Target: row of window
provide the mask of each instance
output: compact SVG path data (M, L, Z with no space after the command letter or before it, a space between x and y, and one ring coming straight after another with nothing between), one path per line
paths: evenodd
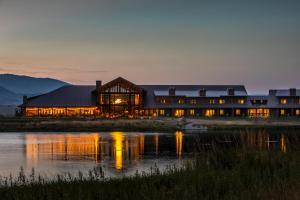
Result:
M269 109L265 109L259 108L257 109L248 109L248 116L253 117L269 117L270 115L270 111ZM188 116L196 116L196 110L194 109L190 109L186 110L182 109L176 109L174 113L175 118L176 117L180 117L185 116L186 112ZM223 109L215 110L217 109L206 109L204 112L204 116L208 117L212 117L217 115L218 114L220 116L225 116L225 110ZM242 112L241 109L234 109L234 113L231 114L234 114L236 116L242 116ZM282 116L290 115L290 114L287 110L283 109L281 109L279 114ZM164 109L160 109L159 111L159 115L161 116L165 116L166 114ZM300 109L295 110L295 114L296 116L300 116Z
M288 99L280 99L280 104L284 105L287 104L288 104ZM298 104L300 104L300 99L298 99Z
M210 99L209 102L210 105L214 105L218 103L219 104L221 105L226 103L225 99L220 99L218 100L214 99ZM195 99L191 99L190 101L189 99L189 104L195 105L196 103L197 105L197 100ZM245 103L245 99L238 99L238 102L237 103L241 105L244 105ZM177 103L180 104L184 104L185 102L185 100L183 99L178 99ZM167 103L166 99L162 98L161 100L160 98L160 102L161 104L165 104Z
M214 99L210 99L209 102L210 105L220 104L221 105L226 103L225 99L220 99L218 100ZM288 104L288 100L286 99L280 99L280 105L281 103L283 105ZM241 105L244 105L245 103L245 99L238 99L237 103ZM191 99L190 101L189 99L189 104L195 105L196 103L197 105L197 100L195 99ZM177 103L180 104L184 104L185 102L185 100L183 99L178 99ZM164 99L160 99L160 103L162 104L166 104L167 103L166 99L162 98ZM257 100L252 101L255 103L257 103ZM300 98L298 101L298 104L300 104ZM261 100L261 103L263 103L263 100Z

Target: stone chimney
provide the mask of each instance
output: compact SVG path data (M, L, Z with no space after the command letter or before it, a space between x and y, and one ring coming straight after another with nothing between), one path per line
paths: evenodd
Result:
M233 88L228 88L227 91L228 96L234 96L235 94L235 89Z
M296 96L297 91L296 88L290 88L289 92L290 90L290 96Z
M97 93L101 93L100 92L102 85L102 81L98 80L96 82L96 87Z
M199 96L201 97L205 97L206 95L206 90L207 89L203 88L199 90Z
M176 95L176 91L175 87L170 87L168 91L169 91L169 96L175 96Z
M28 97L27 96L23 96L23 105L26 106L28 102Z

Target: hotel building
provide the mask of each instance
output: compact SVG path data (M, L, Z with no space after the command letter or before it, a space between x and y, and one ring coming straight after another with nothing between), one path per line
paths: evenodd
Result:
M257 96L253 95L249 95L243 85L137 85L123 78L120 77L105 84L100 81L96 81L96 85L92 86L68 85L45 94L29 98L23 96L23 104L19 106L21 109L21 114L26 117L102 117L106 118L151 116L152 117L249 117L253 118L286 117L300 116L300 90L295 89L277 90L270 90L269 94Z

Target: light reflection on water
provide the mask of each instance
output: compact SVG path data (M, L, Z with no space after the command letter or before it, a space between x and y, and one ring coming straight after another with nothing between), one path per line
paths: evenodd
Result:
M0 133L0 175L7 176L11 173L17 175L21 165L29 173L33 167L39 173L43 175L51 176L58 173L66 172L77 173L79 170L85 172L95 167L100 166L104 168L105 175L110 177L134 174L137 170L141 171L145 171L156 164L161 170L168 165L174 165L179 166L187 159L191 158L195 149L206 151L210 151L213 147L222 148L227 148L236 147L246 144L254 147L258 149L279 150L283 152L289 151L287 141L294 142L295 138L287 138L286 134L281 133L277 134L273 134L258 131L254 133L252 132L235 135L202 133L203 134L186 134L179 132L167 134L157 133L126 133L122 132L102 133Z

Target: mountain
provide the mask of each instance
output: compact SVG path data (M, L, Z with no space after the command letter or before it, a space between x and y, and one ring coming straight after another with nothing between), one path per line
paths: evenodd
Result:
M17 94L23 94L30 95L41 94L56 89L60 87L69 84L67 83L59 80L47 78L37 78L33 77L16 75L10 74L0 74L0 86L9 90Z
M65 85L68 85L68 83L59 80L47 78L39 78L9 74L0 74L0 105L17 105L22 103L22 97L23 95L32 96L42 94L56 89Z
M5 88L0 86L0 105L15 105L19 104L22 99L22 95L18 94L15 93Z

